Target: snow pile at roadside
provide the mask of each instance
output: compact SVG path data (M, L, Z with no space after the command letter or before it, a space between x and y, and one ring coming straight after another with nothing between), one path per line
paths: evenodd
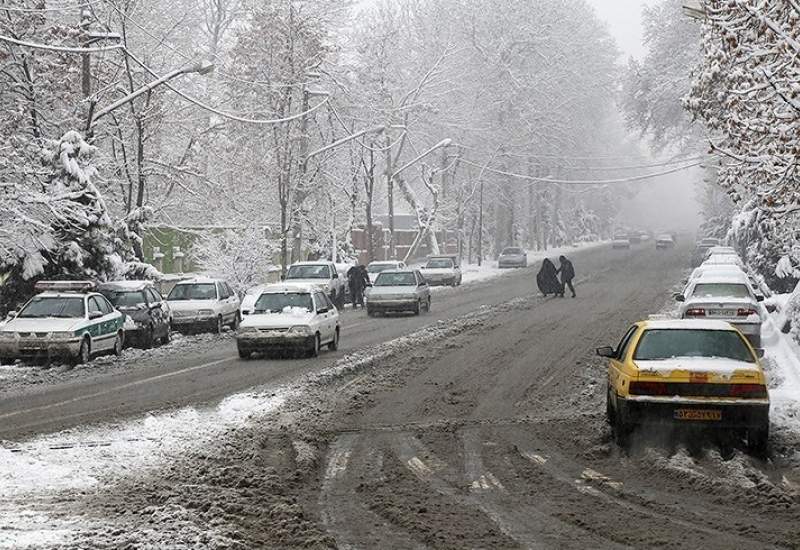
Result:
M769 392L771 403L770 414L771 422L780 428L788 429L800 434L800 348L790 335L781 333L779 329L777 315L773 314L769 316L762 326L762 344L766 353L764 366L768 376Z

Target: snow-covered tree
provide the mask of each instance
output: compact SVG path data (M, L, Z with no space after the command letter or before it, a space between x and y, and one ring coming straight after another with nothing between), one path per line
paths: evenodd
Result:
M269 238L262 227L249 227L241 229L217 231L205 234L193 245L190 253L200 271L211 276L225 278L237 292L243 292L255 285L269 282L268 276L275 268L275 258L279 251L278 242Z

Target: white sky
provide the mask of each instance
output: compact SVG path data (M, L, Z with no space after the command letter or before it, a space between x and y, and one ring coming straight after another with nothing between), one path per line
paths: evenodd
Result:
M633 56L640 59L645 52L642 42L642 33L641 16L643 7L655 5L658 0L587 0L595 9L600 19L606 21L612 35L616 40L624 59Z

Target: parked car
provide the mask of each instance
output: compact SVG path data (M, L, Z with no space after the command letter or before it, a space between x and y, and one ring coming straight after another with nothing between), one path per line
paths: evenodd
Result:
M725 246L716 246L709 248L706 252L704 260L708 260L711 256L720 255L733 255L738 256L737 252L733 247Z
M219 279L205 278L194 278L176 283L167 297L167 301L172 313L172 328L181 331L210 331L216 333L221 333L226 325L235 331L238 327L241 319L239 310L240 302L236 294L225 281Z
M635 428L641 425L675 424L707 427L742 432L752 450L760 453L766 449L769 433L769 399L764 372L759 361L762 350L755 350L737 329L723 321L666 320L638 322L628 330L616 348L606 347L597 349L597 354L608 359L606 414L617 442L626 446Z
M719 254L717 255L713 255L704 261L701 265L734 265L744 269L744 263L738 255L734 254Z
M686 319L710 319L730 322L744 334L756 348L761 344L761 329L762 321L759 309L759 302L765 299L761 296L757 296L753 293L750 282L745 274L731 275L717 275L712 272L690 282L682 295L675 296L680 303L680 317Z
M498 268L510 268L514 267L521 268L526 268L528 265L528 260L526 251L519 247L506 247L501 253L498 258Z
M754 293L757 297L762 294L761 286L757 280L748 274L741 268L735 265L723 264L704 264L694 269L687 281L687 284L706 275L728 275L732 276L745 275L747 278Z
M627 235L622 234L618 234L613 237L612 243L612 249L630 249L631 245L630 241Z
M315 357L319 355L322 346L327 345L330 350L334 351L338 349L340 334L339 313L327 294L316 285L287 283L270 285L261 288L251 313L244 318L237 332L237 345L239 356L244 359L249 358L253 352L279 351L304 351L310 356Z
M41 281L34 286L38 293L17 312L11 313L11 318L0 330L0 364L17 359L30 360L51 360L55 358L64 359L73 364L81 364L89 362L93 356L103 353L121 354L124 343L124 315L113 307L103 295L95 291L95 283L88 281Z
M675 244L672 235L668 234L660 234L656 239L656 249L667 249L674 248Z
M171 313L169 306L150 281L120 281L99 284L97 290L105 296L115 308L126 315L125 334L126 344L134 344L145 349L151 348L157 340L164 345L170 341Z
M632 245L641 243L641 233L637 232L631 232L628 236L629 241Z
M440 285L459 286L462 281L462 274L457 255L438 255L429 257L425 265L420 270L428 284L433 286Z
M337 308L342 309L344 308L346 297L346 278L340 277L334 263L326 261L307 261L296 263L290 266L285 277L285 281L298 284L305 284L312 285L323 290L328 296Z
M387 260L385 261L375 261L371 262L367 265L367 269L370 281L370 282L374 283L377 277L381 272L391 270L403 270L407 268L405 262L397 260Z
M385 271L379 274L373 286L367 289L366 297L367 315L372 316L380 312L399 312L410 311L417 315L423 310L429 312L431 307L431 295L429 286L424 276L417 270L405 269L401 270Z

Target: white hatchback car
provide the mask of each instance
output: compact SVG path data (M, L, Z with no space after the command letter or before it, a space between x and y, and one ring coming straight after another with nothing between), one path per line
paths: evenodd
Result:
M218 279L202 278L196 278L180 282L173 287L166 299L172 312L172 325L174 330L203 330L221 333L225 324L235 331L238 327L241 319L239 310L240 302L238 297L226 282Z
M753 293L748 277L744 274L718 274L710 273L689 282L683 294L675 297L681 303L680 310L681 319L703 319L727 321L740 330L750 341L755 348L760 347L762 321L759 304L764 298Z
M332 352L338 349L340 334L339 313L327 294L314 285L284 283L266 286L262 288L250 314L244 318L237 333L237 345L239 356L245 360L253 353L273 350L286 351L305 351L312 357L318 356L322 346L326 344Z

